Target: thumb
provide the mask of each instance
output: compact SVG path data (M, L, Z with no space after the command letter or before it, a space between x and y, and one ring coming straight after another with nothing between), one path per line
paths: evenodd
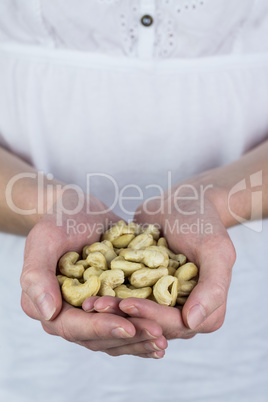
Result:
M235 261L235 251L229 236L219 237L221 238L211 240L209 244L201 248L200 254L198 259L199 265L199 278L197 286L193 289L184 306L182 312L183 320L186 326L193 330L197 330L199 327L199 332L212 332L220 327L224 323L225 310L228 292L231 280L232 268ZM200 331L200 326L203 326Z
M45 241L43 236L39 237L29 235L26 241L24 263L20 281L22 289L22 307L26 314L33 318L43 320L50 320L56 317L60 312L62 305L62 299L60 289L56 275L57 257L57 251L55 246L56 242L52 235Z

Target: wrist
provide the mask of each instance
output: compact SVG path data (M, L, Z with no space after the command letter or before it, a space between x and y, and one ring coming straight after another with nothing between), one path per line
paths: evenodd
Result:
M196 178L195 179L197 185L202 186L202 188L206 190L204 194L204 202L207 200L214 205L223 224L227 228L234 226L240 223L244 220L251 220L251 191L250 186L247 186L247 182L250 178L247 178L247 172L243 172L230 169L229 166L223 166L203 173Z
M60 182L49 177L40 172L33 171L17 174L10 178L5 188L5 196L4 201L6 213L2 215L3 224L2 226L4 231L26 236L30 231L43 217L51 207L59 195L59 190L61 186Z

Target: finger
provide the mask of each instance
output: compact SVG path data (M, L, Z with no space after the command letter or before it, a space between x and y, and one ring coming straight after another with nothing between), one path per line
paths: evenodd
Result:
M28 296L23 292L22 291L21 301L21 305L24 311L30 318L38 320L39 318L39 312L38 312ZM57 335L57 334L53 329L48 327L46 324L46 322L41 323L42 326L45 331L46 332L51 335Z
M32 303L30 298L23 292L22 293L22 301L23 309L26 313L28 315L32 318L38 320L39 318L39 313ZM46 322L41 322L43 328L48 334L55 335L60 335L62 331L58 329L58 334L55 328L58 328L57 322L53 321L53 322L49 327L49 324L45 321ZM75 334L71 335L69 330L65 328L64 332L66 336L64 337L69 339L70 341L75 335L77 340L80 337ZM150 339L150 336L146 331L143 339ZM69 306L66 302L66 309L71 308L73 307ZM92 297L93 301L97 299L97 297ZM89 332L86 336L90 336ZM155 336L152 336L153 339L155 339ZM138 338L135 338L134 342ZM64 313L65 309L63 309ZM68 334L69 332L69 336L68 338ZM118 344L120 343L116 343L116 345ZM114 340L117 341L117 339Z
M119 315L126 317L128 315L122 311L119 307L119 304L122 299L116 297L108 296L104 296L97 299L94 304L94 310L98 312L102 312L111 313Z
M235 261L235 251L231 241L227 235L216 235L204 241L198 251L199 267L199 278L197 286L193 290L188 298L186 303L183 308L182 313L183 319L186 325L193 330L198 331L200 326L210 317L213 312L219 309L218 316L218 325L221 326L224 319L227 296L231 280L232 268ZM210 325L206 328L203 324L202 331L209 332L211 331Z
M93 312L95 311L94 306L95 301L98 300L99 296L93 296L88 298L83 302L82 307L82 309L86 312Z
M118 347L110 348L105 350L106 353L112 356L130 355L134 355L138 356L143 355L149 355L149 357L154 357L154 352L164 351L167 347L168 346L166 338L162 336L157 339L153 341L146 341L133 344L130 344Z
M149 358L160 359L164 357L165 353L164 349L163 351L153 352L148 354L144 354L138 355L138 357L145 358Z
M196 332L201 333L210 333L215 331L219 329L223 324L225 316L226 310L226 304L224 304L224 305L215 310L198 328Z
M37 320L39 320L40 316L40 314L38 310L36 308L31 300L28 296L24 291L22 291L21 298L21 306L24 312L31 318Z
M62 304L62 299L59 285L55 274L57 262L60 253L56 246L59 244L59 231L51 229L50 225L39 224L40 227L30 233L26 241L23 270L21 276L21 286L23 291L29 298L38 312L39 314L39 319L50 320L59 314ZM42 233L40 233L40 228L43 228Z
M49 334L49 335L58 336L58 335L53 329L48 326L43 322L43 324L41 321L41 324L45 332Z
M130 316L135 317L141 317L149 319L154 321L160 325L166 338L171 339L188 337L193 335L192 331L184 325L181 314L180 310L176 308L164 306L149 300L140 299L136 298L127 298L129 299L122 300L119 304L120 309L126 313Z
M128 320L119 316L111 314L87 313L81 309L76 308L64 302L61 313L52 321L46 321L46 326L57 333L58 335L71 342L78 342L90 340L108 340L130 338L134 337L136 333L135 326Z
M89 339L83 342L83 346L95 351L105 351L111 348L129 347L129 354L133 353L130 351L134 351L135 347L134 345L145 342L153 342L162 337L162 329L158 324L153 321L145 319L135 318L129 318L128 320L133 324L136 330L135 336L127 338L127 337L121 339L117 338L103 339L99 337L98 339ZM98 316L103 316L108 314L102 313L103 314L94 313ZM146 349L142 350L147 353Z

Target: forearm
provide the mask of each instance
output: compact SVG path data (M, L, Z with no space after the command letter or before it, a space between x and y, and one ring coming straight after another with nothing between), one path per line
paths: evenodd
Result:
M56 189L60 181L54 180L49 180L43 175L38 173L36 169L18 157L0 147L0 231L3 231L20 235L27 235L34 225L40 220L55 197Z
M223 222L226 227L230 227L239 223L234 216L234 214L247 220L254 219L258 216L264 218L268 217L268 140L247 153L235 162L219 168L208 171L201 175L199 179L206 185L211 187L207 194L209 198L213 201ZM255 202L252 202L254 192L258 199L255 198Z

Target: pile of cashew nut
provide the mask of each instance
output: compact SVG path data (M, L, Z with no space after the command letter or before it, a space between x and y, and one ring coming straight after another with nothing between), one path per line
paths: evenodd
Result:
M188 262L185 255L173 253L168 247L166 239L160 236L160 232L156 226L150 224L145 228L132 222L127 225L124 221L119 221L102 235L101 241L84 247L82 253L82 260L78 252L68 252L61 257L58 264L58 268L61 274L57 276L61 289L63 299L74 306L81 306L85 299L92 296L113 296L123 299L130 297L146 298L167 306L183 306L192 290L196 286L198 278L198 270L195 264Z

